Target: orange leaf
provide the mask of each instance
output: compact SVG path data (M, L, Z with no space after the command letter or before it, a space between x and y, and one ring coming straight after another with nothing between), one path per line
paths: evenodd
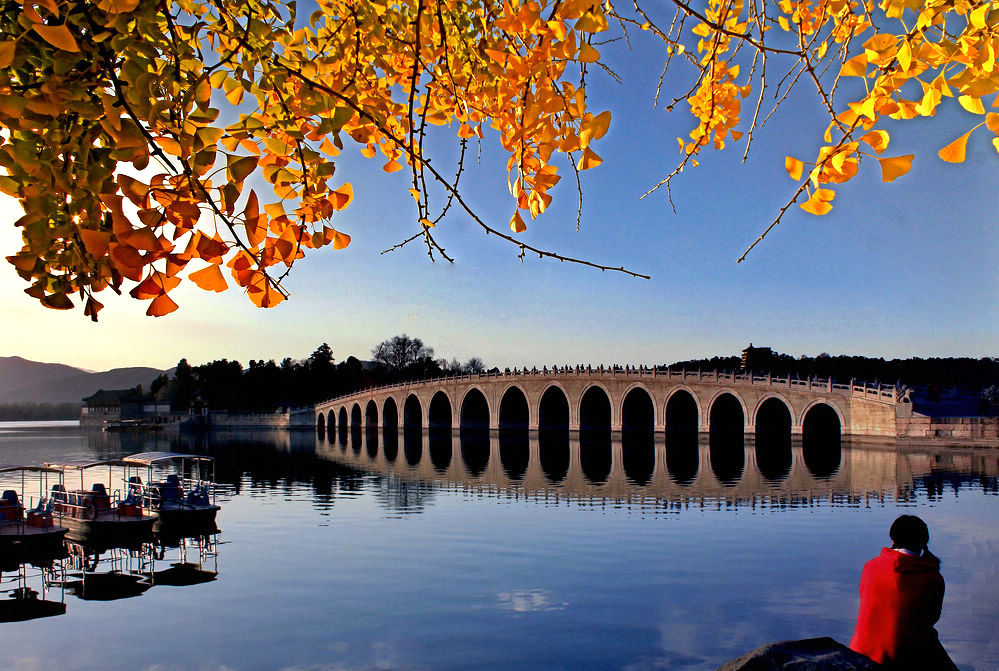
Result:
M89 296L85 306L84 314L91 317L92 321L96 322L98 320L97 316L99 311L105 306L101 303L91 296Z
M258 160L255 156L241 157L228 155L227 158L227 176L230 182L242 183L246 178L257 166Z
M284 297L272 287L270 281L263 272L255 271L247 289L247 293L252 302L259 307L263 308L272 307L283 301Z
M73 302L64 293L57 293L45 296L41 300L42 304L51 309L64 310L73 309Z
M812 197L807 201L800 205L801 209L816 215L823 215L831 211L832 205L826 201L816 197Z
M148 195L149 189L148 185L127 175L121 174L117 176L117 181L122 192L126 196L139 208L143 208L148 207L145 202Z
M201 258L212 263L221 262L222 257L228 250L228 246L220 240L216 238L211 238L203 235L198 238L196 245L197 255Z
M510 222L510 226L511 230L515 233L521 233L525 231L527 227L522 218L518 209L511 218Z
M115 244L111 249L111 256L118 271L125 277L134 281L141 281L141 270L146 261L143 258L134 247L124 244Z
M111 238L111 234L107 232L103 232L86 229L80 229L80 236L88 253L95 258L102 258L107 252L108 244Z
M166 315L176 310L178 306L166 293L162 293L154 298L146 312L146 316L152 316L157 317Z
M333 244L333 249L337 250L342 249L346 247L350 244L351 238L349 235L337 231L334 233Z
M351 183L346 183L342 186L333 192L334 197L334 208L339 211L347 207L351 203L353 196L352 186Z
M868 58L866 54L862 54L850 59L844 63L840 71L840 76L857 76L864 77L866 73L866 69L868 64Z
M887 147L890 137L886 130L872 130L860 138L860 140L870 145L875 152L879 154L883 152Z
M964 162L966 155L966 147L969 136L972 131L969 131L945 147L939 150L938 154L941 159L948 162L957 163Z
M200 270L192 273L188 275L188 279L195 283L198 287L206 291L222 292L226 290L228 286L220 269L217 265L212 264Z
M142 300L148 299L165 293L175 288L180 284L181 280L175 277L171 277L164 273L154 271L148 278L134 288L129 292L132 297Z
M168 254L166 257L166 274L172 277L177 275L187 264L190 260L190 257L185 254Z
M577 58L579 62L589 63L596 62L600 56L599 51L586 42L583 42L580 46Z
M583 150L583 154L577 163L577 168L580 170L585 170L599 166L602 162L602 159L588 147Z
M802 172L804 165L802 161L790 156L785 156L785 167L788 173L793 180L797 181L801 179Z
M39 23L33 23L32 27L45 41L61 50L71 52L79 52L80 50L74 37L65 24L61 24L52 26Z
M892 182L897 178L907 173L911 168L914 155L907 155L898 157L882 158L878 159L882 169L882 176L883 182Z
M392 173L401 170L403 167L399 162L393 159L386 163L383 167L383 171L387 173Z
M0 69L8 68L12 64L15 53L16 41L14 40L7 40L0 42Z

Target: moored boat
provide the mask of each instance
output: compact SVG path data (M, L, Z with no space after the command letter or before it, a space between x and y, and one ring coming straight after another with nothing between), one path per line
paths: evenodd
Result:
M84 486L84 476L92 473L94 469L104 466L108 466L108 482L112 479L112 468L117 461L102 460L98 461L73 461L46 463L46 467L59 471L59 483L52 486L53 513L62 525L68 528L67 537L73 540L100 543L138 542L151 536L155 517L143 513L141 506L124 501L119 490L109 491L103 483L92 483L89 488ZM78 474L80 487L72 489L67 488L75 485Z
M60 550L63 538L68 531L67 527L55 523L52 502L44 497L47 487L44 481L48 475L58 475L58 470L39 466L11 465L0 465L0 477L5 475L20 476L20 489L4 488L0 497L0 552L5 556L28 557ZM28 493L28 473L38 475L37 500Z
M141 506L143 513L156 516L158 520L156 528L160 533L180 531L201 534L214 533L216 515L220 508L215 501L214 472L214 459L206 456L171 452L155 451L135 454L123 458L120 463L125 466L125 473L127 492L126 501Z

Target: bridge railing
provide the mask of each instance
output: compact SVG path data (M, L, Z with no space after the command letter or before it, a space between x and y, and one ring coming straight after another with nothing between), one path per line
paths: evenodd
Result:
M815 378L780 377L769 375L760 375L749 372L688 370L684 369L677 370L667 367L634 366L577 365L565 366L518 368L496 371L415 379L368 388L336 396L316 405L323 405L359 395L390 391L423 384L448 383L495 378L554 377L596 377L611 376L664 378L686 382L714 382L831 393L890 402L898 401L900 394L894 385L851 381L847 384L834 382L831 378Z

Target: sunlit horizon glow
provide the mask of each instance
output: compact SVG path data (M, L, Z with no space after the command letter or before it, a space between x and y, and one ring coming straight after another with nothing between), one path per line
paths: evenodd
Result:
M582 175L583 217L577 234L575 183L568 173L555 190L553 205L520 238L539 247L653 275L642 280L550 260L517 259L517 249L485 235L463 214L453 210L435 230L455 262L430 261L418 242L387 254L379 253L413 233L417 224L405 172L385 176L378 161L363 160L351 146L338 161L337 178L354 183L355 201L336 218L336 226L354 240L345 251L320 250L296 265L285 284L292 297L274 309L259 310L237 289L211 295L185 283L171 294L181 309L159 319L144 316L147 303L103 291L99 297L106 306L95 325L81 311L50 311L23 293L25 284L6 261L0 265L0 354L97 370L128 366L172 367L182 357L195 364L223 358L232 360L304 358L325 341L339 362L350 356L368 360L375 344L401 332L422 339L439 357L464 361L476 355L489 367L577 364L663 364L686 359L737 354L750 342L793 355L850 354L889 358L999 355L999 276L996 235L999 195L985 175L994 174L996 154L984 133L969 144L967 162L953 166L937 159L936 151L964 132L972 116L954 105L934 118L891 128L893 154L916 154L912 171L892 184L882 184L876 162L865 162L857 179L839 189L834 212L819 218L794 208L741 265L735 261L766 226L795 187L784 170L784 155L813 156L825 126L810 91L799 90L779 115L757 132L747 163L741 164L744 141L705 155L673 183L674 213L663 191L638 199L680 160L676 138L686 134L693 123L683 109L670 115L651 106L662 61L655 50L607 44L601 51L624 82L619 85L601 73L591 73L587 91L593 110L612 110L610 132L595 144L604 164ZM503 228L514 210L494 135L487 132L479 165L467 165L465 197L492 225ZM0 195L0 256L20 249L19 232L9 225L21 215L15 200Z

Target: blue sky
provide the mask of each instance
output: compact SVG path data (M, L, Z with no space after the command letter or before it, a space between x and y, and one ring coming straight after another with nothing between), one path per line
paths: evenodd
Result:
M555 190L553 206L521 235L529 244L652 275L647 281L536 257L520 262L516 249L482 233L462 212L454 211L436 228L438 239L457 262L431 262L418 242L384 256L379 252L415 232L415 210L404 171L386 177L379 159L365 160L348 147L335 176L354 185L355 201L333 223L354 239L345 251L321 250L298 263L286 283L293 297L273 310L257 310L241 293L207 294L193 287L175 292L181 310L160 319L144 317L146 302L100 296L107 306L96 325L81 313L49 311L21 292L25 285L6 264L0 270L0 353L97 369L134 365L170 367L185 356L194 364L222 357L240 360L308 356L322 341L331 344L337 360L369 357L373 345L400 332L421 338L441 356L464 360L474 355L497 367L562 363L665 363L692 357L736 354L749 342L792 354L849 353L876 356L996 356L999 331L996 154L983 127L972 136L966 164L950 165L938 159L935 152L977 122L953 102L935 118L888 127L893 139L886 155L917 154L911 173L883 186L876 161L865 161L856 180L839 188L833 213L819 218L794 208L741 265L736 261L796 188L782 167L787 153L807 161L815 156L825 124L810 90L803 87L757 135L748 161L742 165L743 143L707 155L673 182L674 214L663 190L638 200L680 160L676 137L688 133L693 123L683 104L673 114L651 107L662 56L634 41L635 52L617 44L604 50L622 85L595 71L588 76L588 100L593 111L612 110L610 133L594 145L604 164L583 174L583 217L580 232L575 231L576 190L569 171ZM467 199L493 226L505 229L513 209L495 136L487 133L480 165L471 165L463 180ZM17 252L20 235L9 225L0 230L0 254ZM16 202L0 200L0 218L10 223L18 216ZM679 91L680 80L668 80L666 92Z

